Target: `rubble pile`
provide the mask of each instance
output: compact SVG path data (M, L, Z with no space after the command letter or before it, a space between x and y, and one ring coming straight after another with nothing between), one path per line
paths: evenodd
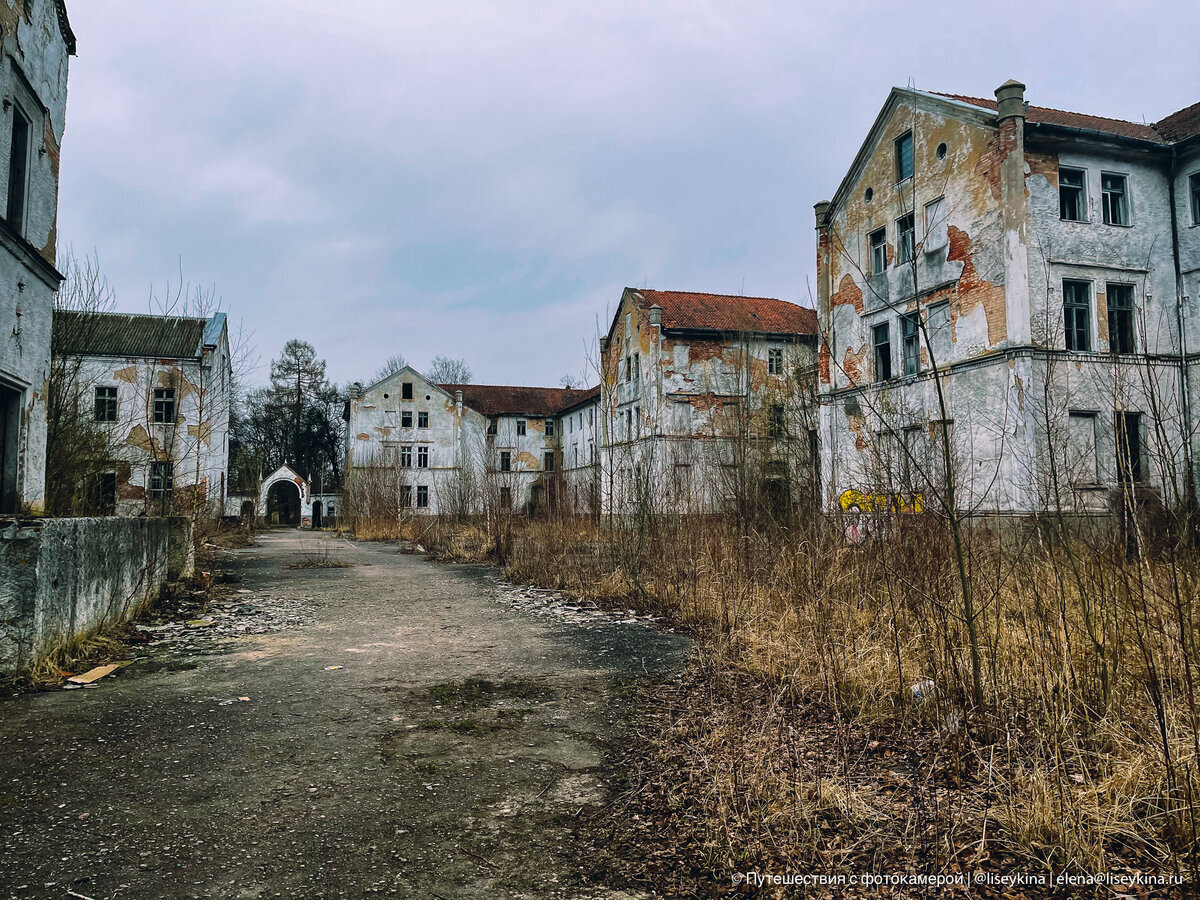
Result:
M568 625L591 626L608 626L614 624L639 624L662 623L661 617L637 614L634 610L616 611L604 609L585 598L574 598L557 591L525 585L518 585L495 579L496 589L491 595L493 600L511 608L541 616L550 616Z
M310 597L272 596L267 592L239 591L238 595L215 601L199 617L182 621L166 618L145 620L134 626L137 631L148 638L144 646L198 653L221 652L227 639L278 632L286 629L311 626L316 622L316 603Z

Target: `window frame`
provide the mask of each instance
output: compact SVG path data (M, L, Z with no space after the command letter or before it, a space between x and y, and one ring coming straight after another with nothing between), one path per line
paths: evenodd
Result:
M1093 352L1093 338L1092 315L1094 291L1092 282L1087 280L1064 278L1062 282L1062 302L1064 313L1064 347L1069 352ZM1086 288L1086 300L1082 304L1076 300L1068 304L1068 285ZM1084 334L1086 346L1078 346L1078 336ZM1082 310L1083 332L1080 331L1080 310ZM1074 313L1068 311L1073 309Z
M1124 173L1101 171L1102 216L1104 224L1120 227L1132 227L1132 207L1130 193L1130 179L1128 174ZM1118 178L1122 180L1121 203L1121 211L1125 221L1114 221L1112 214L1112 205L1109 199L1110 195L1116 193L1105 188L1105 178Z
M1188 192L1191 212L1192 226L1200 226L1200 170L1189 175L1188 188Z
M29 209L29 184L32 167L31 160L34 130L34 117L26 112L24 103L14 97L11 102L10 114L12 118L10 133L8 194L6 200L5 219L11 229L22 237L26 237ZM19 121L24 124L24 153L21 157L16 151L16 134ZM13 190L14 182L19 189L15 194Z
M95 386L94 409L94 421L98 423L114 423L118 421L119 413L119 402L118 387L110 385ZM111 392L111 396L100 397L102 392Z
M1106 282L1105 286L1106 294L1106 311L1107 315L1109 348L1110 352L1118 354L1128 354L1137 353L1136 305L1136 289L1134 284L1126 282ZM1114 327L1115 321L1114 312L1126 314L1128 318L1128 348L1123 350L1114 339L1114 331L1120 331ZM1114 287L1127 297L1128 304L1117 307L1113 307L1113 291Z
M885 272L887 267L887 257L886 253L887 243L887 229L885 225L868 233L868 243L870 258L870 276L880 275Z
M1072 487L1094 487L1100 485L1098 432L1099 416L1095 410L1069 409L1068 414L1067 444L1068 452L1067 468L1068 482ZM1073 454L1077 448L1073 445L1074 432L1071 426L1072 420L1090 420L1091 430L1091 441L1088 451L1088 471L1085 477L1079 477L1078 466Z
M428 411L417 411L417 429L427 429L430 427L429 422L429 415Z
M893 376L892 371L890 328L890 321L883 321L872 326L871 332L875 383L889 381ZM882 332L885 338L882 342L879 337Z
M415 501L417 509L428 509L430 506L429 487L426 485L417 485L415 493Z
M517 436L523 436L527 435L527 420L523 419L516 419L516 432Z
M893 144L894 152L896 184L900 184L914 177L915 169L915 144L913 131L911 129L894 139ZM908 171L905 173L903 147L907 142L908 154L907 163Z
M413 382L407 381L402 383L402 391L401 400L414 400L414 387Z
M504 472L512 472L512 458L511 451L507 450L503 450L499 452L499 471Z
M555 437L555 423L553 418L547 418L544 422L544 433L545 437Z
M400 468L411 468L413 456L413 445L407 444L400 447L400 457L399 464Z
M768 375L783 375L783 348L768 348Z
M550 472L555 471L555 462L554 457L555 455L553 450L545 450L543 458L543 467L545 471Z
M176 392L174 387L167 387L163 388L154 388L152 392L152 424L171 425L176 424L177 415Z
M897 266L909 264L916 258L915 214L910 212L896 220L897 236L897 247L896 262ZM904 227L907 222L907 229ZM907 244L905 239L907 234Z
M905 377L919 374L921 370L920 353L920 333L921 315L919 311L899 315L899 329L901 340L901 372ZM909 365L912 361L911 372Z
M167 460L163 461L153 461L150 468L147 487L148 495L154 499L169 499L173 494L174 468L174 460Z
M413 410L401 410L401 427L411 429L413 426Z
M399 486L399 494L398 503L400 508L405 509L409 509L413 508L413 493L411 485L404 484Z
M946 208L946 199L944 195L924 204L924 214L925 236L921 246L926 256L948 245L948 214ZM931 219L931 210L936 214L936 218Z
M415 467L425 469L429 468L430 458L429 445L417 445L417 463Z
M1058 172L1060 221L1083 223L1089 223L1087 195L1087 170L1079 167L1060 165ZM1080 185L1071 185L1070 188L1078 190L1078 218L1069 218L1064 215L1063 194L1063 172L1078 173L1080 181Z

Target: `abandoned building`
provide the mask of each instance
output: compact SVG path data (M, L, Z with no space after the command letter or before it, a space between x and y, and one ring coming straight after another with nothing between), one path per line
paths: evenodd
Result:
M60 148L65 128L68 62L77 47L63 3L52 0L29 0L16 4L0 4L0 56L4 57L0 81L4 100L0 144L8 164L0 167L0 183L7 203L0 224L0 290L5 295L3 336L0 348L0 511L40 513L44 508L46 437L45 387L50 371L50 342L54 297L64 277L55 269Z
M399 507L402 514L463 514L491 509L527 511L558 502L561 465L558 416L565 408L573 408L588 392L573 389L462 384L435 385L409 366L368 387L354 386L347 404L346 499L362 510Z
M815 377L817 326L814 310L776 299L626 288L601 346L601 462L598 474L604 511L712 512L768 498L789 507L811 497L816 469Z
M1107 514L1128 487L1170 503L1181 497L1191 465L1192 404L1197 382L1191 364L1200 345L1196 302L1200 286L1200 103L1150 125L1029 105L1023 85L1009 80L987 99L894 88L831 201L816 204L820 349L820 433L825 501L833 507L926 506L946 497L943 440L947 436L959 508L982 514L1026 514L1060 502L1085 515Z
M224 513L226 517L250 521L256 520L272 525L288 525L316 528L336 526L341 500L340 493L314 491L313 479L303 477L286 463L268 475L260 478L258 490L254 494L230 493L226 495Z
M217 313L207 318L58 310L54 317L55 372L68 381L80 414L104 443L108 463L90 475L91 515L155 515L225 508L233 382L226 314Z

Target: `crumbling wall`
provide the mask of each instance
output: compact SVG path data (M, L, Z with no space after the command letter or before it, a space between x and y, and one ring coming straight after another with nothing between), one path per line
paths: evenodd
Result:
M11 673L30 668L41 654L61 642L125 620L155 596L169 580L191 576L194 561L190 520L183 518L89 518L9 521L0 526L0 672Z

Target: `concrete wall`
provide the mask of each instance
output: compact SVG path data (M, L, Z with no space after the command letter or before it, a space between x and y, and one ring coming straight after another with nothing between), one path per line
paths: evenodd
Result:
M0 89L3 93L4 111L0 118L0 224L0 342L0 405L6 424L0 430L0 440L8 451L0 475L0 509L40 512L44 504L46 417L44 398L49 362L53 298L62 278L55 268L60 146L64 134L69 51L59 25L56 5L50 0L30 0L24 3L0 2ZM24 222L14 226L4 219L9 193L12 117L19 106L30 123Z
M185 518L108 518L10 520L0 526L0 672L10 673L31 667L40 655L66 639L127 619L171 580L191 576L194 564L190 521Z

